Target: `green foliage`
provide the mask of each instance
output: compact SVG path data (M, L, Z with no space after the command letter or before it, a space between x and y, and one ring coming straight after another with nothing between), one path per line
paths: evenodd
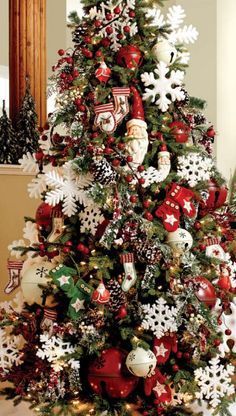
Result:
M23 152L19 144L17 139L17 135L12 125L12 121L8 118L5 106L5 100L3 100L2 115L0 118L0 164L18 164L18 160L22 157Z

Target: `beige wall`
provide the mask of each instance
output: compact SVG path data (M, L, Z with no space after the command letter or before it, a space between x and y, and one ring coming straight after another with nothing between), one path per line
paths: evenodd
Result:
M33 200L28 197L27 189L27 185L33 177L26 176L5 175L0 175L0 214L1 216L0 225L0 300L9 299L9 297L4 294L3 290L8 280L8 274L6 265L9 254L7 247L13 240L22 239L22 230L24 226L24 216L34 216L36 208L39 205L40 201Z

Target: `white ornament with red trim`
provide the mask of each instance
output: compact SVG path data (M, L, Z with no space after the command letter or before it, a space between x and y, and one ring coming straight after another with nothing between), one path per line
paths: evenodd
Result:
M206 241L206 251L205 253L207 257L211 257L222 261L226 261L226 254L223 248L219 244L221 240L219 237L208 237Z
M23 265L23 261L18 260L8 260L7 265L8 270L9 274L9 281L6 286L4 290L5 294L9 294L18 287L20 286L20 275Z
M128 87L114 87L112 88L112 92L114 99L114 103L115 107L114 110L114 114L117 125L120 123L129 112L129 107L128 98L130 95L130 90L132 90Z
M134 263L134 254L132 253L126 253L121 255L120 256L120 260L123 265L125 273L125 276L122 283L121 287L124 292L128 292L132 286L136 283L137 277L137 276Z
M128 355L126 359L126 365L129 371L134 375L140 377L147 377L152 374L156 366L156 362L157 362L156 358L154 354L151 350L146 350L140 347L137 347L137 348L131 351Z

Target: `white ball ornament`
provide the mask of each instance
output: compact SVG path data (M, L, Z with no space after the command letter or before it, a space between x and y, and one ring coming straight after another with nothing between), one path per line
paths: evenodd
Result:
M157 361L155 356L153 352L150 350L146 350L140 347L137 347L137 348L131 351L128 355L126 359L126 365L129 371L134 375L140 377L144 377L144 378L150 375L154 370L156 366Z
M175 47L170 43L166 40L163 40L154 45L153 49L152 47L152 52L155 58L158 62L162 61L163 62L167 65L170 65L174 63L177 57L177 51Z
M28 267L22 274L21 287L24 299L28 304L38 303L36 304L42 305L42 288L39 287L39 285L45 285L52 280L49 277L49 272L55 265L51 263L45 261L40 263L36 263Z
M173 250L180 250L184 252L186 252L190 250L193 244L193 240L192 236L187 230L180 228L177 229L177 230L173 232L169 232L167 238L167 242Z

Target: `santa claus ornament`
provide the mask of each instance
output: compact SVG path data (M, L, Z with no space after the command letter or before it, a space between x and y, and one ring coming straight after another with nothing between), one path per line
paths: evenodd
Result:
M111 76L111 69L107 67L106 63L103 60L100 65L95 72L95 77L102 83L107 83Z
M127 138L131 138L130 139L126 147L126 151L132 158L132 162L130 162L130 166L134 169L137 169L138 166L141 165L147 152L148 148L148 140L147 125L144 118L144 111L143 106L142 99L139 93L136 88L132 86L130 89L132 93L132 103L131 120L128 121L126 125L127 129Z
M99 304L103 304L108 303L110 298L110 294L109 290L107 290L103 282L101 282L97 288L93 293L92 298L93 301Z
M152 374L156 366L157 361L155 356L153 352L150 350L146 350L140 347L137 347L137 348L131 351L128 355L126 361L126 365L129 371L134 375L140 377L144 377L144 378Z
M175 47L169 42L166 40L162 40L157 43L156 43L152 49L152 52L155 59L159 62L161 61L165 63L166 65L170 65L174 63L176 59L177 55L177 51Z

